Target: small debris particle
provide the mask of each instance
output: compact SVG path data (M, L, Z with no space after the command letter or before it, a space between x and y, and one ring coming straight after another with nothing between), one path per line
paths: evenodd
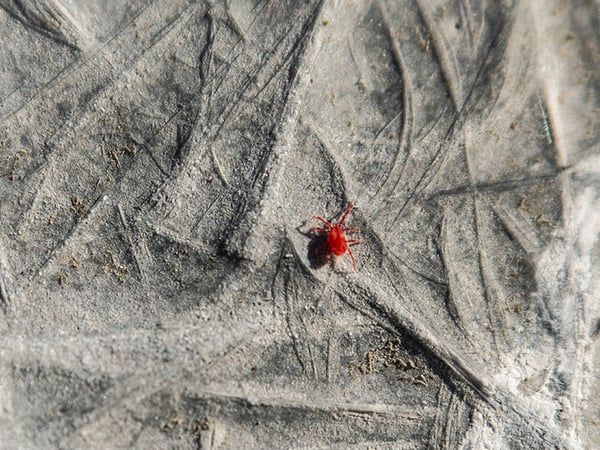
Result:
M76 269L80 267L81 263L73 256L72 255L69 261L69 266L74 269Z
M80 197L76 196L71 198L71 207L75 212L76 215L78 219L80 219L84 216L85 212L85 206L83 201Z

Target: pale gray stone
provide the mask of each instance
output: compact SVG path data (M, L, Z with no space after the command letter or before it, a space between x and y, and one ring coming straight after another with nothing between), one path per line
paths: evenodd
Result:
M0 0L0 448L200 448L204 449L599 448L600 319L599 234L600 129L600 5L599 1L257 0L203 1L181 0ZM313 215L335 219L351 201L356 203L347 225L360 228L361 244L352 247L358 266L353 272L350 256L326 258Z

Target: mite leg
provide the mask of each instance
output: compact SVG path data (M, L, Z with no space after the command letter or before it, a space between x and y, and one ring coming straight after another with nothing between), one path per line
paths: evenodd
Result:
M309 232L318 234L325 233L328 231L323 227L313 227L309 229Z
M320 216L313 216L314 219L320 221L325 224L326 228L327 229L331 229L333 225L331 225L333 224L322 217Z
M352 210L354 207L354 203L349 203L340 220L338 224L338 225L342 225L346 219L348 215Z
M353 271L356 272L356 261L354 256L350 248L348 248L348 253L351 258L353 267Z
M343 227L343 230L347 233L356 233L360 231L361 230L357 227Z

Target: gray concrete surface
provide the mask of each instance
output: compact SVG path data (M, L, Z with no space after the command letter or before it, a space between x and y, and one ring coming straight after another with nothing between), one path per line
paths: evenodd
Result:
M599 231L600 143L600 4L596 1L259 0L203 1L180 0L0 0L0 449L60 448L343 449L501 449L600 448ZM348 225L360 228L361 245L354 246L357 271L346 256L327 262L320 252L323 239L309 232L317 213L333 220L351 200L357 203Z

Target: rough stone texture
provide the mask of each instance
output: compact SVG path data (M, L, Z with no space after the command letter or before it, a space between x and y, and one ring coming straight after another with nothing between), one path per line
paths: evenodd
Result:
M259 0L201 1L183 0L0 0L0 448L191 448L214 449L316 448L600 448L600 312L599 235L600 225L600 5L599 1ZM354 247L359 269L353 273L347 256L327 265L315 255L320 240L309 232L314 214L336 217L350 199L358 203L349 223L360 228L364 244Z

